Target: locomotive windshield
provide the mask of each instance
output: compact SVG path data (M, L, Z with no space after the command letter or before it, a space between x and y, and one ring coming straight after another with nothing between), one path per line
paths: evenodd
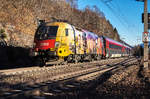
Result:
M53 37L56 37L57 32L58 28L58 26L40 26L37 31L35 35L35 38L40 39L49 39Z

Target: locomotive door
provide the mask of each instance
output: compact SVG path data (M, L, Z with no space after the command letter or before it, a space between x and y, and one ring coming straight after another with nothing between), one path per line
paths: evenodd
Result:
M86 33L83 33L83 44L84 54L86 54L87 44L87 42Z
M106 59L106 40L103 36L102 39L103 46L102 49L103 55Z

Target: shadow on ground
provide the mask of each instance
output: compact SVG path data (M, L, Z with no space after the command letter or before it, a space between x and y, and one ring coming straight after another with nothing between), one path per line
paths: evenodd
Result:
M120 67L113 68L115 69L110 70L99 76L98 80L92 81L88 83L81 82L79 83L82 83L81 86L77 86L75 89L71 89L68 91L62 89L58 87L57 87L60 91L61 89L61 93L56 93L56 94L52 96L44 95L41 93L45 92L50 92L51 89L52 91L52 87L49 86L45 89L44 90L40 89L40 92L42 92L35 98L40 97L45 97L43 99L84 99L120 99L124 98L129 99L145 99L150 98L150 84L147 80L143 73L143 68L141 65L137 74L134 74L138 76L137 80L139 78L141 82L141 85L138 85L132 86L128 84L124 85L122 83L116 84L115 84L108 82L108 79L115 73L112 71ZM27 49L16 47L4 47L0 49L0 55L2 55L4 56L0 58L0 66L3 62L3 66L19 66L19 65L23 66L27 66L31 65L32 61L29 59L31 59L29 56L29 49ZM13 89L21 89L23 88L19 86L29 87L27 82L23 83L21 83L13 85L14 84L8 83L0 83L1 88L2 87L6 85ZM139 64L137 63L136 63L125 65L123 65L130 61L126 60L120 63L125 69L130 66L135 65ZM25 94L27 95L23 95L17 96L18 99L20 98L21 99L34 98L36 97L29 95L31 94ZM2 76L1 75L0 80L2 80L8 77L6 76ZM55 87L58 86L56 83ZM33 80L34 82L34 79L30 79ZM59 81L58 84L60 83ZM14 99L16 98L15 96Z
M9 46L0 46L0 69L3 69L14 68L22 66L21 67L31 66L32 64L32 59L29 55L30 49L28 48L17 47Z

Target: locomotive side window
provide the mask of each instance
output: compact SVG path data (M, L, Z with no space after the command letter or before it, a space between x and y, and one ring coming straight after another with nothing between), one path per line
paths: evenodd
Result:
M121 50L123 48L121 46L113 45L115 44L110 44L109 46L110 48L119 49Z
M65 29L66 36L68 36L69 35L68 30L69 29Z

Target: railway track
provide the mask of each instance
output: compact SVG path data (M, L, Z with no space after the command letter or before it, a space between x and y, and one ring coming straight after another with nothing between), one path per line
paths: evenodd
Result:
M65 90L70 90L71 87L74 87L74 85L79 86L83 83L86 82L92 81L96 79L101 75L106 72L112 71L113 70L117 70L118 67L123 64L125 65L129 63L131 60L133 63L137 60L135 58L131 58L127 59L127 58L122 59L124 58L111 62L108 62L111 64L107 65L109 64L105 61L107 63L101 65L96 62L86 64L86 66L80 66L84 64L77 65L77 64L69 68L73 69L74 69L74 71L70 70L70 72L64 73L59 73L59 71L62 71L61 65L60 67L48 67L46 68L51 68L50 70L52 73L50 74L53 74L57 72L57 75L52 75L50 76L45 80L38 83L35 83L30 86L18 86L14 85L13 88L9 86L9 88L7 87L5 87L9 90L1 90L0 92L1 92L0 96L4 98L8 98L12 97L16 98L19 97L23 98L25 96L29 97L30 96L34 96L34 98L36 98L42 95L47 95L45 96L53 95L53 93L56 93L60 93L62 91L53 86L59 86L57 85L61 84L66 87L60 89ZM53 91L54 92L51 93L44 91L44 93L40 90L44 90L43 89L49 89ZM25 73L23 72L24 73L18 73L12 75L14 76L18 75L22 75ZM75 83L67 84L63 84L67 82L73 82ZM67 65L64 65L65 69L69 69L66 67L65 66ZM47 70L49 69L44 68L43 70ZM78 69L75 70L76 67ZM30 72L28 72L29 74L30 76ZM36 94L38 93L39 95ZM45 71L47 72L49 71ZM3 88L5 88L4 86ZM40 77L39 78L40 80Z
M3 75L16 75L28 73L38 71L48 70L52 70L63 69L69 66L70 67L71 65L71 67L75 66L79 66L83 65L81 66L89 64L94 64L92 63L99 65L105 64L109 64L110 63L111 65L111 62L116 62L121 60L125 58L117 58L115 59L110 59L97 61L82 63L76 63L78 64L71 63L63 65L56 65L40 68L42 67L37 66L24 68L10 69L4 70L0 70L0 74Z

